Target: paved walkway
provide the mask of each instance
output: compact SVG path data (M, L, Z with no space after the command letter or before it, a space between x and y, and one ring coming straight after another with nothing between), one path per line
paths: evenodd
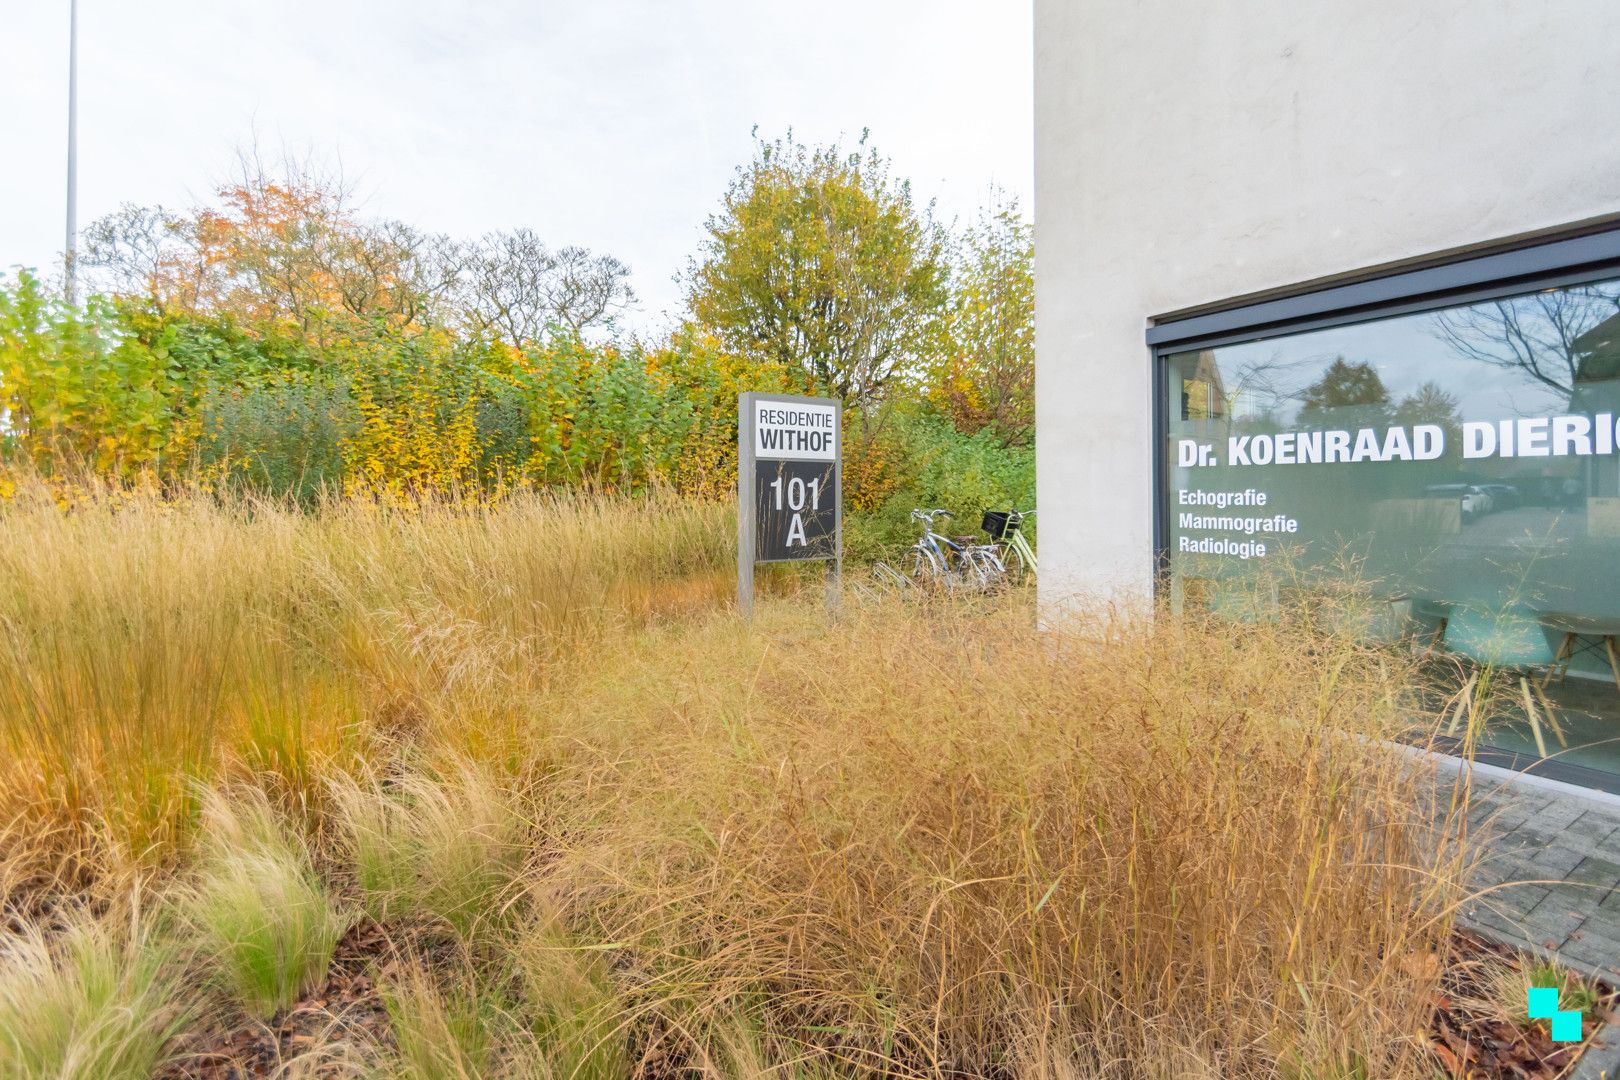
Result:
M1554 785L1540 785L1517 775L1481 767L1475 771L1472 825L1489 831L1488 853L1472 886L1483 895L1465 905L1461 921L1505 942L1558 958L1561 963L1620 985L1620 801ZM1579 1062L1570 1080L1614 1080L1620 1076L1620 1032L1603 1030Z
M1464 907L1463 920L1500 938L1557 956L1565 964L1599 976L1612 983L1620 982L1620 806L1592 800L1577 794L1488 777L1477 771L1472 824L1489 830L1488 854L1473 885L1485 894Z

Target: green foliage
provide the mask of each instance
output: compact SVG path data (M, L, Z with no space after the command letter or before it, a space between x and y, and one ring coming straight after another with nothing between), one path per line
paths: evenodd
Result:
M1524 991L1531 987L1556 987L1559 991L1559 1008L1586 1013L1591 1011L1599 1004L1599 998L1590 985L1576 973L1553 960L1542 960L1528 965L1528 970L1522 973L1510 1001L1517 1020L1527 1025L1531 1022L1526 1013L1527 995Z
M1365 361L1349 363L1341 356L1336 358L1319 379L1304 390L1302 416L1314 415L1327 409L1357 407L1382 416L1387 410L1390 400L1388 392L1375 368Z
M927 398L947 414L959 431L970 434L992 427L1008 443L1023 445L1032 441L1034 428L1034 257L1032 229L1019 213L1016 201L994 210L984 210L978 222L961 236L954 252L953 289L945 325L943 347L928 374Z
M357 215L340 186L297 164L273 177L254 159L214 206L182 212L126 207L89 230L86 261L118 289L75 310L27 274L0 284L0 451L71 487L85 469L125 486L178 480L271 494L309 507L328 491L392 502L447 495L501 498L523 489L568 487L725 500L734 489L739 392L830 393L846 401L848 532L857 555L908 538L910 506L943 503L974 517L984 506L1029 503L1030 442L1033 422L1033 258L1028 227L1013 204L989 212L953 241L873 148L810 147L788 138L758 142L754 159L739 169L687 278L689 312L661 341L596 340L631 296L623 264L573 248L554 251L523 230L468 246Z
M42 461L69 457L105 473L128 474L158 462L171 447L176 360L168 351L169 336L150 346L124 331L115 306L103 297L92 297L82 311L45 292L39 280L24 271L13 288L0 288L0 408L6 418L6 449Z
M1035 466L1033 447L1008 447L988 427L968 436L958 432L946 419L923 410L897 411L883 418L883 429L873 437L888 448L887 458L893 485L869 513L853 515L846 521L845 540L849 555L856 559L883 557L914 541L919 527L909 519L912 508L949 508L956 516L945 532L965 535L977 532L981 513L987 509L1029 509L1034 506Z
M732 350L755 359L802 369L819 389L856 406L876 397L906 365L931 350L939 312L946 299L943 231L913 205L909 184L890 179L888 162L873 149L845 155L836 145L812 149L790 137L758 144L755 160L741 169L725 196L723 210L707 222L708 237L688 273L688 300L693 317Z
M539 482L583 484L641 491L665 472L669 463L669 443L659 437L666 404L640 350L610 347L594 350L575 340L565 340L549 347L527 349L512 369L512 378L525 390L530 406L530 432L534 455L528 474Z
M714 338L689 325L678 329L668 344L649 353L647 367L662 388L663 406L657 420L660 436L670 444L674 460L666 477L681 493L715 498L730 494L734 480L738 429L737 398L742 391L805 393L813 388L803 372L778 362L757 362L723 349Z
M198 406L199 425L198 460L205 470L224 476L233 485L288 496L310 506L324 490L340 490L344 473L344 446L355 437L360 416L345 384L327 377L289 370L271 373L244 386L211 387L202 394Z

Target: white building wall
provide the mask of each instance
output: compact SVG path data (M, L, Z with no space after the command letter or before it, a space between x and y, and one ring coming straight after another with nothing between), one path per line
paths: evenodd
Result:
M1144 596L1150 591L1152 499L1151 363L1143 335L1153 315L1620 212L1620 0L1035 0L1038 497L1042 601L1048 608L1083 593Z

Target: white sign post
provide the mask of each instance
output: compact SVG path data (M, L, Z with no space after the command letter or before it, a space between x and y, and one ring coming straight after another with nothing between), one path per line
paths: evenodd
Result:
M753 576L755 563L824 560L829 563L828 603L836 607L841 583L842 544L841 483L841 404L835 399L746 392L739 395L738 514L738 607L745 618L752 615L754 587Z

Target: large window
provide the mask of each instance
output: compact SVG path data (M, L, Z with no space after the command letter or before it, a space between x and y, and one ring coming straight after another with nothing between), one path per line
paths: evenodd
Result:
M1351 581L1370 608L1363 632L1402 637L1465 670L1504 672L1519 704L1486 727L1483 742L1511 764L1620 791L1620 273L1589 280L1472 294L1475 299L1402 304L1395 315L1361 310L1335 326L1318 314L1305 331L1284 325L1248 336L1230 330L1208 344L1185 340L1158 351L1163 466L1159 539L1170 601L1260 618L1294 588L1309 590Z

